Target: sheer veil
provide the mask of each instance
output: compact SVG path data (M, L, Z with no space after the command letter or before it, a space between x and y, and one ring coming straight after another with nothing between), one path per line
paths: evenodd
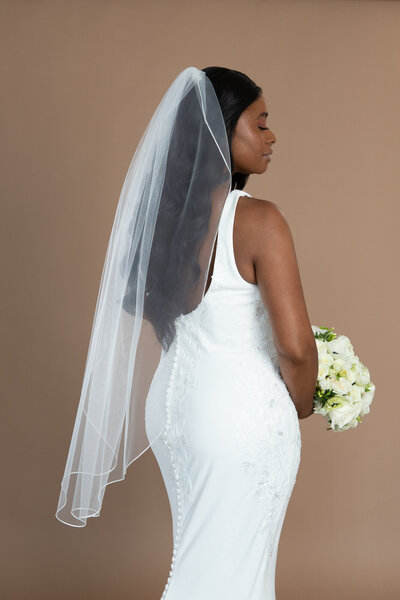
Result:
M224 119L212 84L204 72L194 67L188 67L177 76L166 92L146 128L129 166L119 199L103 268L89 344L81 393L61 487L56 516L63 523L78 527L85 526L88 517L99 516L107 484L124 479L127 467L147 450L163 431L165 421L160 422L154 435L148 440L145 427L145 408L147 393L162 354L167 352L174 338L176 317L194 310L203 299L212 253L222 209L232 183L229 147Z

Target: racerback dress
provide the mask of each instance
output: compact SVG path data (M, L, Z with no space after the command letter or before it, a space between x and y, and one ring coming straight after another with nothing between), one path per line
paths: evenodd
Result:
M233 225L238 198L251 194L235 189L228 194L220 218L212 281L201 303L191 312L176 318L176 335L168 351L163 351L146 399L146 430L149 437L155 437L158 423L165 418L165 429L151 446L162 475L171 507L173 532L173 551L170 572L161 598L169 600L275 600L275 572L279 538L300 462L301 440L298 415L280 372L268 314L257 286L243 279L236 266L233 247Z

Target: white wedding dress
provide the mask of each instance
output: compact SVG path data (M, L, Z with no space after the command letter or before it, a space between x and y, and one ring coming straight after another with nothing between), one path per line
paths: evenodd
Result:
M176 336L167 353L163 351L146 399L146 432L152 438L163 415L167 418L164 432L152 445L167 491L172 513L174 545L170 573L161 598L169 600L275 600L275 569L280 534L300 462L301 438L297 412L280 373L268 315L257 286L244 280L237 269L233 248L233 226L237 202L240 196L251 195L241 190L232 190L227 197L220 220L212 282L202 301L195 310L176 319Z

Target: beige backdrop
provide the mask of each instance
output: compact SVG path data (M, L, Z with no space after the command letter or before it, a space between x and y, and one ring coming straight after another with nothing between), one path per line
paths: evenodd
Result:
M395 351L400 334L398 308L399 287L400 35L400 1L218 0L184 1L17 0L1 2L1 51L2 285L3 449L1 531L4 553L0 562L2 598L53 600L159 600L168 575L172 549L172 525L167 497L156 462L150 450L128 469L126 481L108 486L101 515L81 530L61 524L54 515L80 392L100 277L117 202L128 165L146 125L170 83L184 67L218 65L243 70L263 88L270 116L270 125L277 137L273 159L264 175L250 177L247 191L275 202L285 211L294 236L311 323L331 326L350 337L361 360L368 365L377 392L370 413L358 428L338 435L328 431L320 415L301 421L302 447L301 464L281 535L276 578L277 600L393 600L400 597L399 560L399 405Z

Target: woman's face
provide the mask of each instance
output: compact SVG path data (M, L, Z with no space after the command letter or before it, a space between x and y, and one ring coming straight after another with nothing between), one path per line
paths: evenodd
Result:
M276 142L275 134L267 127L267 111L264 97L261 95L244 110L240 116L234 131L231 143L231 149L233 161L233 173L251 174L253 173L262 174L266 169L271 159L265 154L272 152L272 144Z

